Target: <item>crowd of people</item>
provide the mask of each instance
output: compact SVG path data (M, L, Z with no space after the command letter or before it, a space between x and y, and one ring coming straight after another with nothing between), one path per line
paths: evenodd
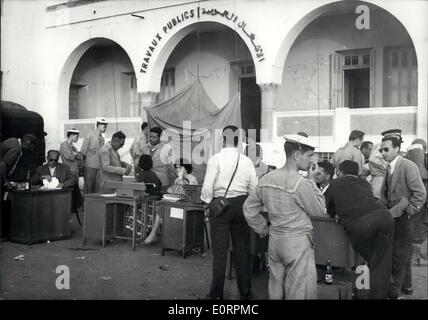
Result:
M132 165L121 160L118 150L124 146L126 137L122 131L115 132L107 143L103 137L108 124L104 118L96 118L96 130L84 138L80 153L75 146L81 132L75 129L67 130L67 137L58 150L48 150L47 164L40 166L31 177L31 184L39 185L56 177L60 187L72 188L73 210L77 212L83 208L83 198L79 186L79 176L84 175L84 193L109 192L108 181L123 181L123 176L130 174L133 168L136 181L146 184L148 194L159 198L164 193L184 193L183 186L202 184L201 199L208 208L213 259L211 287L206 299L223 299L223 292L228 252L231 238L234 255L238 288L242 299L250 299L254 296L251 289L250 236L251 227L263 239L268 239L269 299L316 299L317 278L311 216L331 217L344 226L353 247L364 259L370 271L370 287L368 299L397 299L412 292L411 260L420 265L425 263L420 249L427 236L427 166L426 141L416 138L405 155L401 149L402 139L400 130L383 131L381 142L376 144L364 140L364 132L356 130L352 131L346 144L334 153L330 161L317 161L314 144L304 132L285 136L284 150L286 157L285 166L277 169L264 163L262 146L257 143L248 143L243 154L239 149L240 142L239 129L233 125L223 128L223 147L220 152L211 156L208 161L204 181L198 181L192 173L192 166L187 159L174 160L171 145L161 142L162 129L158 127L149 128L147 123L141 124L141 135L135 139L129 151L133 161ZM28 134L19 139L11 138L1 143L1 181L3 186L10 187L9 178L25 149L35 149L35 138ZM155 242L159 228L162 224L162 217L157 215L150 233L144 241L148 244ZM223 208L214 214L213 206L220 203Z

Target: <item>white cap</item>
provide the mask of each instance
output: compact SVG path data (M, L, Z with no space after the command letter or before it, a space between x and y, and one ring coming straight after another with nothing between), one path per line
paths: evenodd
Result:
M107 125L108 123L105 119L104 117L98 117L95 119L97 124L103 124Z
M80 131L74 128L70 128L72 129L67 130L67 133L78 134L80 133Z
M301 135L295 134L291 134L289 135L284 135L283 137L286 141L287 142L292 142L307 146L315 149L316 147L315 143L310 139Z

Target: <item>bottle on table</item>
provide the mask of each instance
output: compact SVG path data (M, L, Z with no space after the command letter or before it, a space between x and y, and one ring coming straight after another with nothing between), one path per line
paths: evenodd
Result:
M325 284L329 285L333 284L333 274L331 262L332 261L328 260L326 268L325 279Z
M24 189L28 191L32 190L31 189L31 177L30 170L28 170L27 173L25 181L25 187Z

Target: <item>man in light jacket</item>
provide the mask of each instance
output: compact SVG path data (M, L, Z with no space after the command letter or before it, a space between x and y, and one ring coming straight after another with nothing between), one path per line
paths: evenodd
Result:
M100 150L100 168L101 186L102 192L107 192L112 191L105 186L108 181L123 181L123 175L127 175L132 171L132 166L125 162L121 161L120 156L118 150L124 146L126 137L122 131L117 131L119 132L114 133L110 142L106 143Z

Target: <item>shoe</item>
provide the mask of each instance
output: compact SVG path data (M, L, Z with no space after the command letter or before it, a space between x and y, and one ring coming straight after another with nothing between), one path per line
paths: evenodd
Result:
M407 295L412 295L413 293L413 288L402 288L401 291L402 294Z
M200 300L223 300L223 297L217 297L215 298L213 297L209 294L208 294L203 298Z
M246 295L242 295L240 296L240 300L251 300L253 299L253 295L250 291L250 293Z

